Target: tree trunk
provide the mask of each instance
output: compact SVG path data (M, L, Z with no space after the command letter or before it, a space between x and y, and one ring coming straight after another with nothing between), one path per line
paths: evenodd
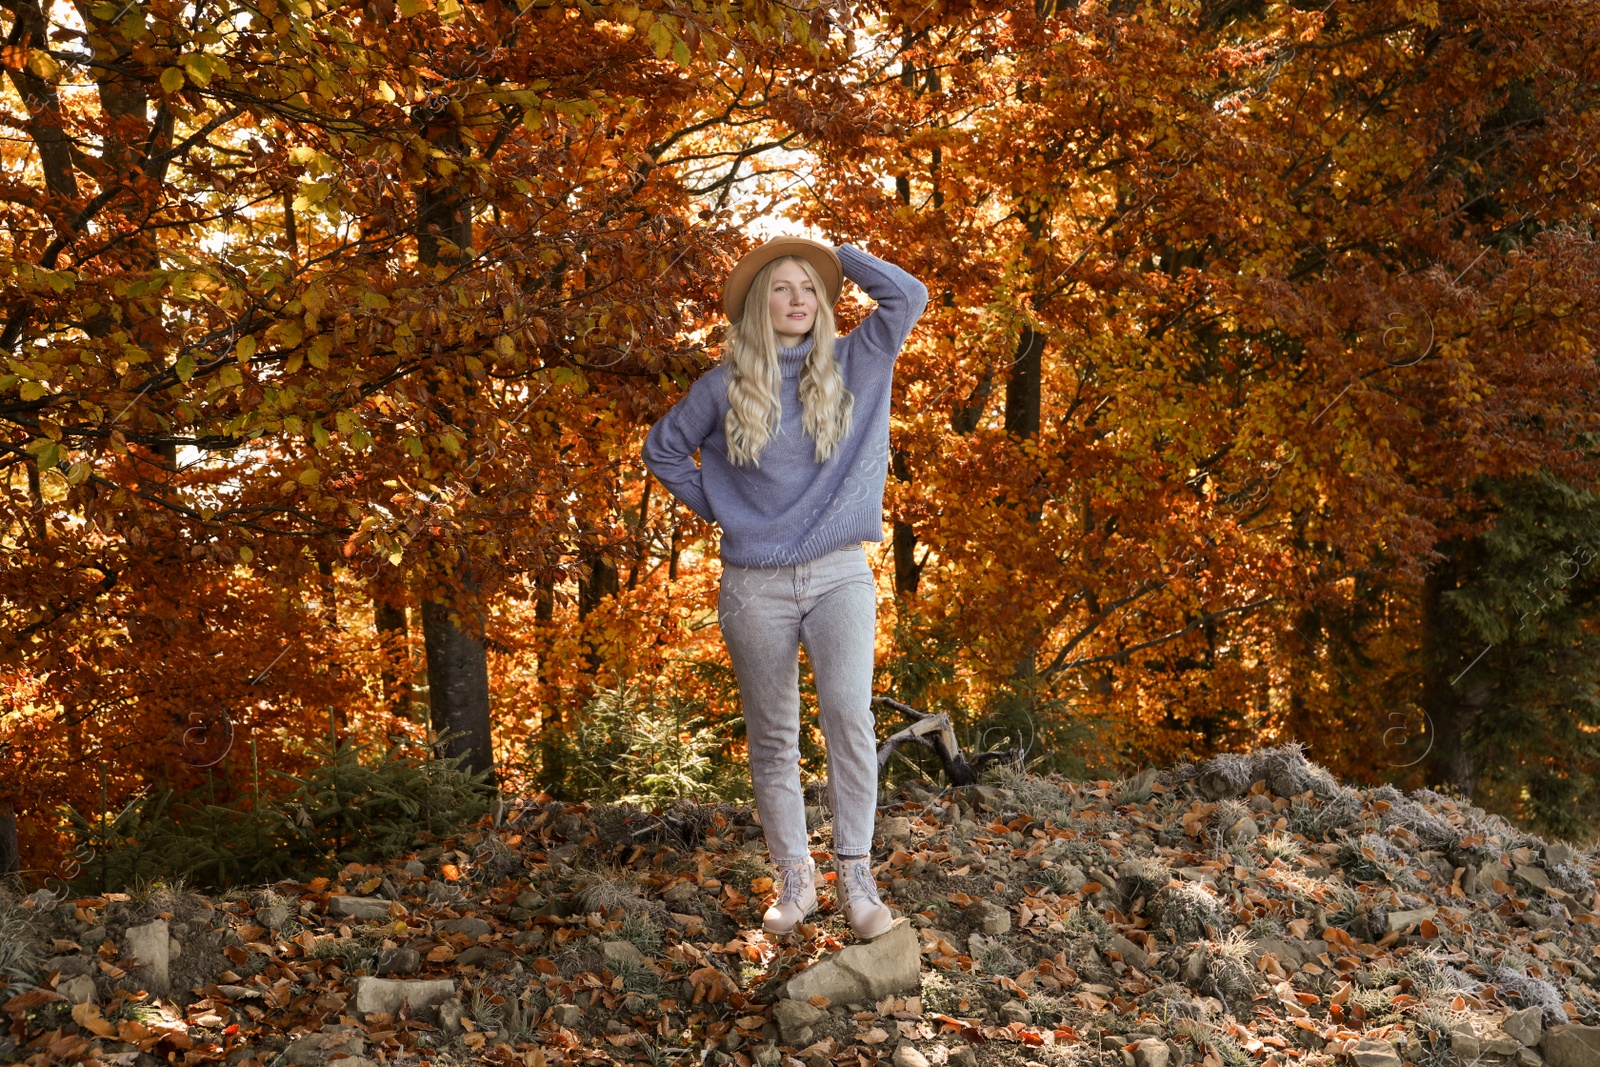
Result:
M1005 432L1021 440L1036 439L1040 429L1042 398L1042 359L1045 337L1028 322L1024 322L1006 383L1004 405ZM1022 635L1012 669L1014 688L1023 698L1023 706L1030 711L1034 705L1034 691L1038 682L1037 665L1038 633L1030 632ZM1036 241L1041 238L1044 224L1043 211L1036 209L1028 213L1027 226L1031 238ZM1038 524L1043 510L1030 506L1025 519L1031 524Z
M895 571L895 596L901 599L912 597L917 593L921 574L927 555L925 551L922 562L915 559L915 550L918 542L914 528L910 523L897 518L893 520L892 533L892 542ZM891 466L893 474L900 482L911 482L911 474L900 449L891 449Z
M386 659L381 674L382 698L387 709L416 722L416 712L413 706L413 693L408 662L398 665ZM374 599L374 622L381 641L386 645L396 644L408 660L408 622L406 607Z
M462 766L473 772L488 769L490 783L495 781L486 654L481 632L467 632L451 616L449 605L429 599L421 602L429 685L432 727L439 733L449 731L457 735L445 744L446 757L466 756ZM475 596L475 589L468 583L468 596Z
M466 754L463 766L475 771L488 769L493 782L493 757L486 650L481 626L464 632L445 604L426 596L420 597L429 690L430 719L436 731L453 730L461 735L445 748L447 756ZM470 207L456 189L439 178L440 186L419 185L416 192L418 260L427 268L455 262L471 251L473 235ZM447 152L461 147L458 132L433 124L450 119L448 110L430 111L424 103L411 111L430 142ZM458 576L475 611L477 585L468 569Z
M588 554L589 574L587 579L579 578L578 614L580 623L597 609L604 598L615 594L619 588L619 573L617 567L599 550ZM592 677L597 673L603 659L601 649L595 641L586 642L585 661L586 673Z
M1438 547L1446 560L1424 579L1422 601L1423 657L1424 677L1421 698L1431 736L1426 763L1430 784L1456 787L1470 800L1475 786L1476 760L1469 734L1473 722L1487 706L1494 668L1477 657L1484 649L1464 647L1459 621L1443 602L1443 594L1457 587L1460 574L1472 571L1464 556L1472 553L1472 546L1448 541Z
M14 810L10 804L0 806L0 879L19 874L21 870L20 852L17 821Z

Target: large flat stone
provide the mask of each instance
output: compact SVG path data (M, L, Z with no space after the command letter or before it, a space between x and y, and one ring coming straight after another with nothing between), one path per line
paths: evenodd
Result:
M874 1002L889 994L918 992L920 988L920 950L915 932L908 919L902 917L895 920L889 931L873 941L850 945L816 962L786 983L783 996L793 1000L806 1001L819 994L835 1004Z
M1144 949L1121 934L1116 934L1110 939L1109 946L1111 950L1118 952L1123 962L1143 970L1149 966L1148 954Z
M1386 1041L1368 1038L1364 1038L1356 1043L1350 1050L1350 1054L1357 1067L1403 1067L1403 1061L1393 1045Z
M1585 1026L1572 1024L1555 1026L1544 1030L1540 1044L1540 1049L1549 1067L1600 1067L1600 1027Z
M1390 911L1386 913L1386 926L1387 932L1400 932L1413 925L1435 917L1438 909L1435 905L1417 909Z
M138 959L141 965L135 972L149 992L162 996L170 995L170 947L171 941L168 922L162 918L139 926L128 928L125 935L124 952Z
M787 999L778 999L774 1009L774 1020L779 1026L781 1038L785 1044L798 1045L804 1036L809 1036L811 1028L828 1017L828 1013L806 1002Z
M399 1012L402 1002L409 1002L412 1012L417 1015L432 1014L438 1005L456 994L456 983L450 979L424 980L394 979L363 976L353 980L354 1010L359 1014L385 1012L394 1015Z
M379 898L359 897L343 895L334 895L329 897L328 914L333 916L346 917L362 920L376 920L387 919L390 915L390 901Z
M1542 1009L1538 1007L1530 1007L1512 1013L1505 1018L1501 1025L1502 1030L1524 1046L1537 1047L1542 1035Z

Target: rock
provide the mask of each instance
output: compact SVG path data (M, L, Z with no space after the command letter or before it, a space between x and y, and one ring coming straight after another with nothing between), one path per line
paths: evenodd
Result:
M1403 1062L1398 1052L1389 1042L1376 1039L1364 1038L1356 1042L1349 1051L1356 1067L1403 1067Z
M988 805L997 809L1005 803L1002 794L997 788L985 785L977 785L969 788L969 795L975 802Z
M562 1004L552 1007L552 1018L558 1025L569 1028L576 1027L582 1021L583 1011L577 1005L569 1004Z
M962 1045L950 1051L948 1061L954 1067L978 1067L979 1061L977 1050L972 1045Z
M1539 1053L1529 1048L1523 1048L1518 1050L1514 1061L1518 1067L1542 1067L1544 1061Z
M564 813L552 821L552 827L556 833L568 840L576 839L581 841L586 835L586 827L583 819L575 813Z
M1121 934L1117 934L1110 939L1109 948L1119 954L1124 962L1142 970L1148 967L1148 955L1145 950Z
M292 916L292 911L285 903L276 902L256 910L255 919L263 926L276 933L287 923Z
M783 1044L798 1045L807 1042L802 1033L809 1034L810 1028L828 1017L827 1012L816 1007L807 1002L790 999L779 999L774 1008L774 1019L777 1023Z
M1480 895L1493 892L1493 885L1496 880L1509 883L1510 873L1506 868L1496 861L1489 861L1477 867L1475 882L1475 892Z
M1032 1022L1032 1014L1030 1009L1022 1002L1018 1000L1008 1000L999 1008L1000 1019L1005 1023L1017 1022L1027 1024Z
M1088 881L1087 876L1079 866L1070 863L1061 865L1056 868L1060 873L1058 877L1059 891L1062 895L1078 892ZM967 1049L971 1046L962 1046Z
M623 940L605 942L601 947L601 951L604 958L612 963L625 962L638 965L644 965L645 957L642 951L631 942Z
M137 927L131 927L126 931L124 950L127 954L138 958L144 966L135 969L150 992L163 996L170 995L170 935L167 921L159 919Z
M981 900L967 907L966 912L985 934L995 935L1006 933L1011 929L1012 922L1009 910L986 900Z
M336 1067L350 1067L354 1061L346 1057L362 1057L366 1050L365 1038L360 1031L350 1027L306 1034L290 1042L280 1054L280 1062L308 1067L318 1067L332 1060ZM342 1057L334 1061L335 1056Z
M460 953L454 962L459 966L488 966L510 957L510 953L503 949L482 945L476 945L468 948Z
M382 920L390 917L390 902L379 898L359 897L343 895L332 895L329 899L327 913L331 916L347 917L362 920Z
M426 867L420 860L414 859L404 864L403 869L407 875L414 879L418 879L423 878L426 874Z
M471 937L476 938L491 932L491 926L483 919L469 916L452 920L448 920L435 926L436 932L465 934Z
M92 975L96 970L94 957L74 954L53 957L46 961L41 973L46 975L52 971L58 971L62 979L75 976Z
M879 823L879 831L884 841L895 841L908 839L911 835L911 823L909 818L900 817L882 819Z
M1304 965L1305 957L1302 948L1294 943L1275 938L1258 938L1247 956L1252 965L1264 954L1270 953L1275 955L1286 965L1293 969L1297 969Z
M1551 885L1549 878L1546 872L1538 866L1530 865L1516 865L1514 869L1514 876L1525 883L1543 890L1549 889Z
M1537 1047L1542 1035L1542 1009L1538 1007L1530 1007L1512 1013L1503 1020L1501 1027L1503 1031L1524 1046Z
M417 950L409 946L401 946L391 949L385 949L380 952L377 962L377 971L379 975L407 975L416 973L420 969L421 957Z
M457 997L453 997L440 1003L437 1009L439 1020L439 1024L443 1032L450 1034L460 1032L463 1028L461 1022L466 1012L463 1002Z
M1252 840L1259 836L1260 832L1258 827L1254 820L1247 816L1240 819L1225 830L1223 836L1224 842L1231 846L1238 845Z
M1482 1054L1506 1057L1514 1056L1521 1046L1514 1038L1500 1029L1493 1029L1480 1037L1480 1047Z
M920 949L914 928L902 917L896 919L888 932L873 941L850 945L819 960L786 983L783 994L791 999L805 1001L816 995L825 996L831 1003L874 1002L892 993L914 993L920 991Z
M448 979L427 980L401 979L362 976L352 980L354 1011L361 1015L379 1012L397 1015L403 1002L408 1002L416 1015L433 1014L437 1005L455 995L457 983Z
M1422 908L1410 910L1389 911L1386 916L1386 932L1399 932L1426 919L1431 919L1437 915L1437 906L1429 906Z
M58 982L55 990L66 998L69 1004L90 1003L97 1003L97 994L93 979L86 975L78 975Z
M539 892L530 890L521 893L514 899L514 906L532 911L543 905L547 898Z
M1546 1062L1553 1067L1600 1067L1600 1027L1572 1024L1564 1024L1545 1029L1540 1044L1541 1051Z
M896 1048L892 1058L893 1067L929 1067L929 1061L927 1057L908 1042L903 1042Z
M1165 1041L1155 1038L1147 1038L1138 1042L1133 1050L1136 1067L1168 1067L1170 1056L1170 1050Z
M1477 1059L1481 1053L1481 1047L1471 1022L1465 1018L1451 1021L1448 1031L1452 1050L1461 1061L1469 1063Z

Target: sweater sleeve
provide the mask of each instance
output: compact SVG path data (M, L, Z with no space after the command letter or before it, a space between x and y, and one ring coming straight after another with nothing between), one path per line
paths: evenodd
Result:
M850 336L859 334L870 347L891 359L896 358L928 302L928 291L923 283L901 268L848 244L836 248L845 276L858 284L878 305Z
M704 440L714 432L718 408L711 393L712 385L709 373L696 380L689 392L653 425L640 452L648 469L675 497L708 522L716 521L703 485L701 468L694 462L693 455Z

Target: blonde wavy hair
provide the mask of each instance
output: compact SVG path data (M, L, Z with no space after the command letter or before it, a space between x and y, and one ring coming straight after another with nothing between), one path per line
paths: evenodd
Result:
M798 391L803 410L802 428L814 438L816 462L823 463L833 456L850 430L855 397L845 386L840 367L835 357L836 324L825 286L813 266L801 256L783 256L763 266L751 282L741 320L731 326L725 342L724 364L728 366L727 389L729 408L724 424L730 461L736 465L753 463L759 468L759 456L781 427L781 374L777 357L778 345L771 318L769 299L772 275L783 262L799 264L815 288L819 303L811 334L813 345L800 374Z

